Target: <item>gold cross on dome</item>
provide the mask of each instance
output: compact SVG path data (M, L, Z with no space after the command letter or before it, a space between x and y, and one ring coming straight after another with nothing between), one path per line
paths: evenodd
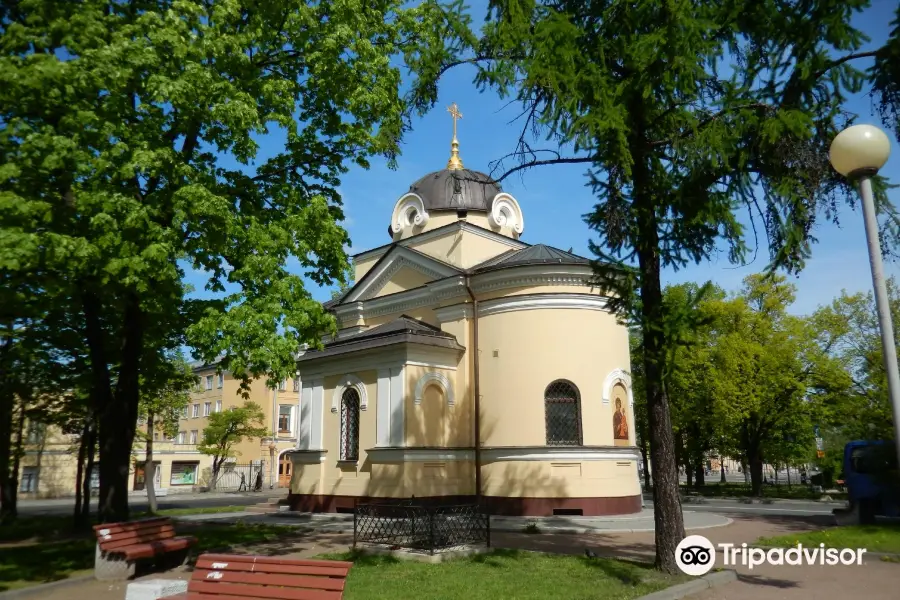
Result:
M453 119L453 137L451 143L451 156L446 167L450 170L455 170L464 169L463 164L459 156L459 143L457 137L457 121L463 117L455 101L447 109Z
M454 138L456 138L457 128L457 120L463 118L463 114L459 110L458 105L454 102L447 108L447 112L450 113L453 119L453 130Z

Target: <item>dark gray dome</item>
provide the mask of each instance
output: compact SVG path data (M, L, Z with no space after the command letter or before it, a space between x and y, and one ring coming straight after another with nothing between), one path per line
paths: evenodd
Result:
M486 212L490 211L493 199L501 190L500 186L484 173L463 169L451 170L446 169L428 174L417 181L410 186L410 191L421 197L426 211L439 210L473 210Z

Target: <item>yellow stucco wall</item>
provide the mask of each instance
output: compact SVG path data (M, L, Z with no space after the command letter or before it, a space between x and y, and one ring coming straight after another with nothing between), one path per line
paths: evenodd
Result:
M368 400L368 408L360 411L359 459L356 464L340 463L340 398L336 405L337 412L332 412L335 390L343 375L325 377L323 384L324 393L323 422L323 447L328 451L323 466L322 489L327 490L319 493L342 495L364 495L370 476L366 450L375 446L376 439L377 370L353 372L364 383Z
M423 241L413 240L407 243L407 247L447 263L458 266L461 264L463 233L453 228L440 237L429 239Z
M474 493L474 478L473 463L469 461L436 460L399 463L380 463L372 464L372 477L367 495L374 497L422 497L446 495L465 495Z
M628 329L616 323L614 316L602 311L561 309L539 309L503 313L480 317L479 323L482 429L485 446L540 446L546 444L546 432L543 394L549 384L558 379L565 379L575 384L580 394L584 445L591 446L613 446L612 406L602 404L602 388L606 375L616 369L629 369Z
M598 460L594 461L561 460L557 461L502 461L484 463L482 471L484 494L490 496L559 498L608 497L634 496L640 493L636 462L632 460Z
M513 249L512 246L499 240L493 239L467 231L452 230L440 237L417 242L413 240L408 243L408 247L435 258L462 268L468 268Z
M359 282L370 269L380 260L387 249L383 250L385 251L377 254L357 259L353 258L354 274L354 281Z
M404 402L406 421L406 444L410 447L441 447L458 448L471 445L472 434L470 400L467 394L459 395L460 387L456 372L452 370L414 365L407 365L404 370L406 377L405 387L407 392ZM417 404L415 396L418 384L426 374L438 373L450 381L453 400L453 405L448 405L448 395L444 393L439 383L433 380L425 380L421 402Z
M432 278L420 272L408 267L403 267L376 293L374 297L380 297L420 287L431 281Z

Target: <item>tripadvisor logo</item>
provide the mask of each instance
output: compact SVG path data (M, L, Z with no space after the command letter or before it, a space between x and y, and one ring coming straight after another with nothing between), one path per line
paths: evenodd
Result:
M683 539L676 548L676 562L679 568L687 575L698 576L706 574L714 567L716 558L714 546L706 537L698 535L690 535Z
M731 543L719 543L718 548L721 552L723 566L745 566L751 569L765 564L777 566L823 565L834 566L838 564L849 565L861 565L866 549L845 549L826 548L824 544L806 548L802 544L789 548L776 548L768 549L748 547L746 543L737 546ZM685 574L699 576L708 573L716 564L716 547L704 536L692 535L683 539L676 548L676 563Z

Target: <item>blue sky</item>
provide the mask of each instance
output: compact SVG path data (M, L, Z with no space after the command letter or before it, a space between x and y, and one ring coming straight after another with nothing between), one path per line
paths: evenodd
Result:
M384 161L376 160L368 171L356 167L345 176L340 187L347 217L345 224L352 241L351 255L390 242L387 229L394 204L412 182L429 172L444 168L448 157L452 122L445 108L452 102L457 102L464 116L459 125L461 156L467 168L488 172L490 162L512 151L522 125L508 122L518 114L516 105L507 107L494 93L478 93L472 84L474 70L463 67L452 71L441 81L439 101L434 110L414 123L414 127L404 140L398 170L389 170ZM588 242L593 234L582 221L582 215L589 211L594 202L590 189L585 186L585 164L542 167L511 176L503 182L504 189L516 196L524 213L525 229L522 239L529 243L545 243L589 257ZM794 282L798 289L794 312L801 314L812 312L819 305L827 303L844 289L853 292L870 290L872 286L861 211L846 209L841 213L841 227L824 223L814 232L819 241L806 268ZM664 283L711 280L728 290L736 289L746 275L763 270L767 256L762 250L756 262L745 267L732 266L725 255L711 262L664 274ZM855 24L872 38L871 45L879 45L887 38L894 5L893 0L874 0L872 7ZM878 123L869 98L855 98L847 108L861 115L859 122ZM900 183L900 150L892 137L893 155L881 173ZM283 139L274 134L261 139L261 157L278 153ZM473 15L482 18L486 2L473 2ZM328 300L330 290L313 288L316 299ZM202 290L203 279L192 273L189 280ZM900 274L898 264L886 264L889 275ZM900 190L893 190L890 195L895 204L900 204Z

